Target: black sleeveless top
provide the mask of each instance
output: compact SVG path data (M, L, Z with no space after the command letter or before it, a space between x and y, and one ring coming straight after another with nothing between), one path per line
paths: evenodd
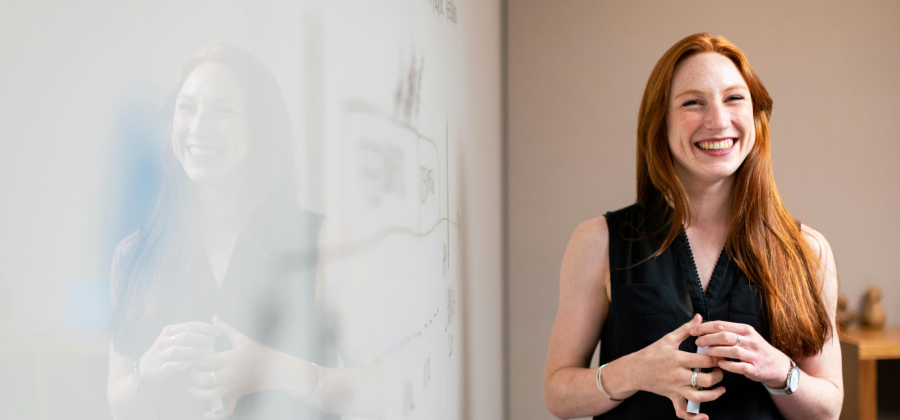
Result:
M316 294L316 244L323 217L294 207L263 212L242 228L237 240L221 286L217 288L210 266L205 258L192 258L172 289L164 291L155 314L143 320L143 325L136 326L135 337L116 349L119 353L136 359L151 346L164 326L197 320L211 325L213 314L254 341L295 357L326 367L337 367L337 353L335 337L317 309ZM270 390L244 396L238 402L230 419L334 419L338 417L317 410L279 390ZM192 383L186 370L174 375L164 384L156 404L152 408L158 418L175 420L202 419L205 412L211 410L211 402L196 399L187 390ZM117 252L117 264L128 262L127 250L130 237L123 240ZM217 352L229 350L232 345L220 335L213 350Z
M609 311L601 336L600 365L643 349L689 321L698 312L704 321L721 320L751 325L768 341L769 325L760 292L723 250L718 259L706 291L703 292L691 249L684 230L660 256L644 261L654 253L670 228L666 223L668 206L660 206L652 210L650 205L639 203L605 215L608 224L611 294ZM714 401L701 403L700 411L717 420L740 419L783 419L764 386L741 375L723 371L725 378L715 387L724 386L727 392ZM609 412L594 417L597 419L677 419L671 399L640 390ZM679 346L681 351L696 353L695 337L690 337Z

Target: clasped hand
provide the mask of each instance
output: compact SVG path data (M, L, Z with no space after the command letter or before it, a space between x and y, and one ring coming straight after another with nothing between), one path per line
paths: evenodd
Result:
M745 324L727 322L723 321L713 321L690 327L690 335L698 337L696 341L697 346L709 346L707 355L718 358L718 367L729 372L743 375L752 380L776 388L784 388L786 384L787 374L791 366L789 358L779 350L775 348L757 332L755 328Z
M678 417L687 420L709 420L705 414L695 414L687 413L687 401L704 402L715 400L725 393L725 388L720 386L714 389L704 390L696 389L692 385L693 368L715 368L709 373L698 372L696 376L697 387L709 388L721 381L723 377L722 369L716 368L717 360L711 353L707 355L685 352L678 349L681 342L690 337L690 332L701 326L702 317L698 314L690 321L637 353L640 363L635 363L635 376L638 380L637 388L669 398L672 402Z
M222 419L232 415L237 402L243 396L267 389L267 380L264 376L272 370L268 369L279 353L252 340L215 316L214 325L231 344L232 350L206 355L197 360L190 372L190 376L194 386L189 387L189 391L198 399L211 401L223 398L223 410L206 412L204 416L207 419Z

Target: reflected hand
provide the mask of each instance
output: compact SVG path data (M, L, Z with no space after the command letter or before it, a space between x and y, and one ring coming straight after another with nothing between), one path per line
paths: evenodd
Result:
M185 323L169 325L163 328L160 334L152 345L140 358L139 370L143 385L152 389L158 389L173 374L189 368L193 365L193 359L205 354L205 348L213 346L215 336L219 335L219 330L211 325L199 322L189 322Z
M222 419L232 415L237 402L242 396L266 390L264 374L268 371L268 366L279 352L255 342L215 316L213 319L215 327L222 331L222 335L232 344L232 349L203 357L190 372L190 376L195 386L190 386L189 390L195 398L212 401L223 397L224 410L204 413L205 419Z
M744 324L721 321L711 321L691 329L691 335L700 336L696 341L698 346L710 346L706 354L722 358L717 362L720 368L731 372L743 375L756 382L761 382L770 387L782 388L786 386L787 374L791 367L789 357L772 346L751 326ZM738 361L723 360L725 358L738 359Z
M712 368L716 366L716 362L712 356L685 352L678 350L680 343L690 336L690 330L701 326L702 318L698 313L692 320L637 353L639 362L636 368L636 375L639 380L637 388L667 397L672 401L677 415L680 419L701 420L708 420L708 415L687 413L687 399L696 402L707 402L719 398L725 391L724 386L709 390L698 390L691 386L692 368ZM698 386L709 388L722 380L724 374L718 368L709 373L697 373L696 382Z

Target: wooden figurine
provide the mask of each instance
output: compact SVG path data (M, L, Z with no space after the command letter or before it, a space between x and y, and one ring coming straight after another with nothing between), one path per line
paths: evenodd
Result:
M878 286L872 286L865 293L863 301L863 306L861 312L861 326L866 329L875 330L883 329L886 321L886 310L881 302L882 292Z
M842 332L846 331L856 318L857 313L848 307L848 297L844 294L839 294L837 305L837 323L839 331Z

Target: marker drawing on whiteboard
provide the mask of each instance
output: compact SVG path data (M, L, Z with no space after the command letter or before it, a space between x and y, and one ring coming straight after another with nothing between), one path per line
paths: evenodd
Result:
M687 411L688 413L697 414L699 413L700 403L688 400ZM698 347L697 352L699 354L706 354L709 346L701 346L703 347ZM696 372L700 372L700 368L694 368L693 371ZM700 388L698 385L697 387L698 391Z

